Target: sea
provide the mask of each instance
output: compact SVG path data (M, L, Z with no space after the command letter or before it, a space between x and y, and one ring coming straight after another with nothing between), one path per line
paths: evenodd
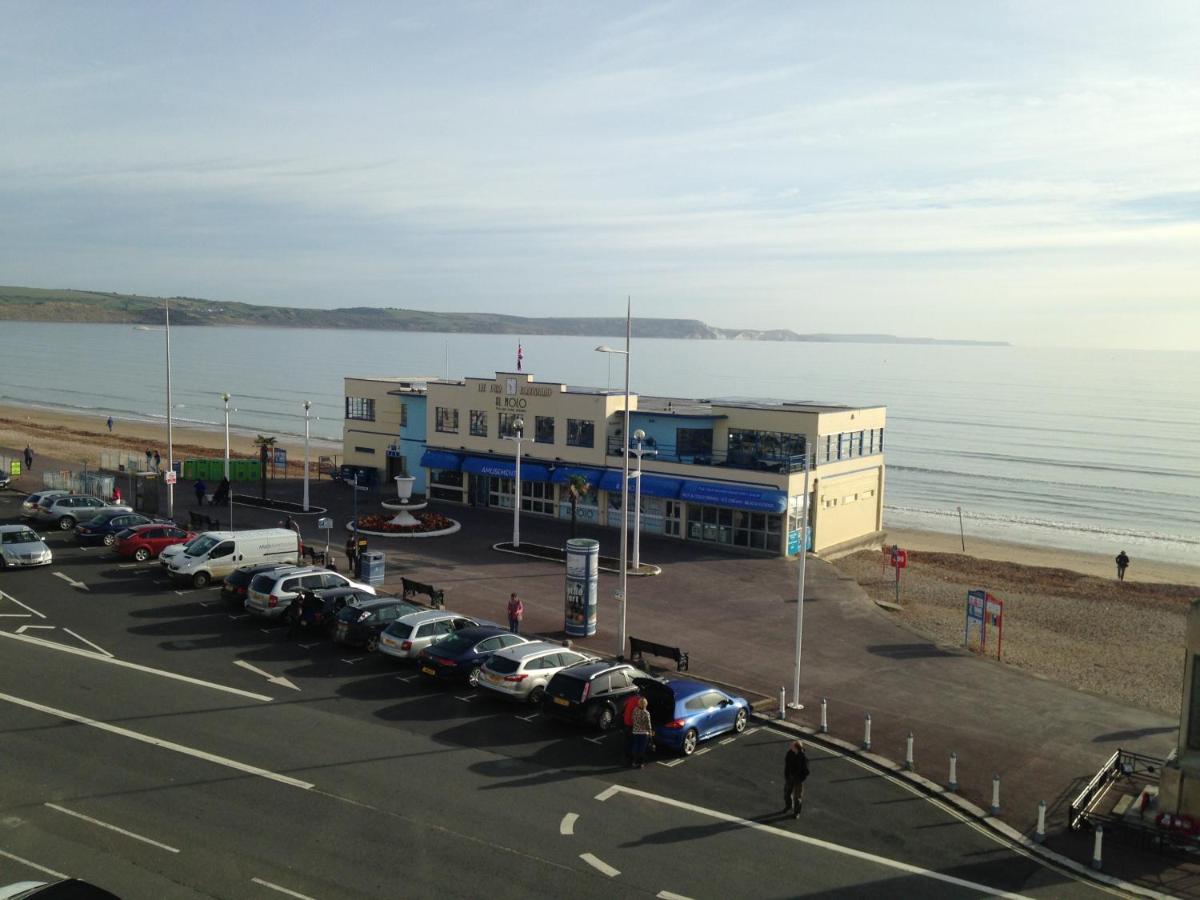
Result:
M671 397L807 401L887 408L885 526L957 533L961 522L966 535L1114 555L1122 548L1132 556L1188 564L1200 564L1200 353L985 346L634 339L630 361L632 392ZM231 426L238 431L275 434L284 445L304 434L304 401L311 401L311 435L341 442L344 376L484 377L516 369L518 342L523 350L523 369L538 378L582 386L623 388L624 356L595 352L598 344L620 345L621 338L603 338L187 326L170 329L173 417L179 424L222 426L225 391L231 395ZM163 329L122 325L5 322L0 335L0 401L121 419L166 420L166 334Z

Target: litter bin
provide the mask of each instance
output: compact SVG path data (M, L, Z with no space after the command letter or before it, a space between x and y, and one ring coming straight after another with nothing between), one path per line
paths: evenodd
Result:
M385 568L384 553L380 551L368 551L362 553L359 558L359 577L366 583L373 586L380 585L384 582Z

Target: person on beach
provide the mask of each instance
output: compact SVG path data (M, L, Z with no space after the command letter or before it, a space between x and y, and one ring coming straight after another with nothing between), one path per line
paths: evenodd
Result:
M107 427L110 434L113 430L114 420L110 415L107 420Z
M194 485L194 491L196 496L197 506L204 506L204 499L207 491L207 487L205 483L202 479L197 479Z
M644 758L653 732L653 728L648 708L648 700L644 697L640 697L632 716L632 766L639 769L644 766Z
M1115 559L1117 570L1117 576L1119 581L1124 581L1125 576L1125 572L1129 564L1130 559L1123 549Z
M24 450L24 458L26 470L31 470L33 467L33 452L29 446L27 445Z
M517 594L512 592L507 607L507 612L510 632L514 634L519 634L524 609L523 604Z
M802 808L804 788L804 783L809 774L809 764L803 744L799 739L792 743L785 757L785 784L784 795L785 805L784 812L792 811L793 818L798 818Z

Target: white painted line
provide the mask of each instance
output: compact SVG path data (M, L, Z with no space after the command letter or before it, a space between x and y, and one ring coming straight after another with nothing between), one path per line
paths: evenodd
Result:
M39 618L46 619L47 617L43 614L18 600L14 597L6 592L0 591L0 598L6 599L20 606Z
M193 591L187 590L175 590L174 593L180 596L191 593Z
M112 658L115 655L108 651L107 651L73 631L64 627L62 630L71 635L80 641L95 649L98 652L108 657Z
M354 665L360 660L356 659L350 659L342 658L341 661L349 665Z
M79 715L6 694L0 693L0 700L91 727L96 729L240 771L301 789L310 790L315 785L231 759L154 737Z
M602 736L600 737L585 737L584 739L588 741L598 745L603 743L606 737Z
M726 745L732 743L737 739L734 737L730 737L723 739L718 742L722 745Z
M124 569L135 568L140 564L135 563L128 563L124 564L118 564L118 568Z
M52 803L47 802L43 805L50 809L72 816L100 827L105 828L128 837L141 841L172 853L180 853L178 849L116 826Z
M320 642L312 642L314 643L301 644L297 645L302 649L307 650L319 645Z
M755 726L757 727L750 728L743 732L744 735L747 736L751 735L761 730L761 726Z
M248 618L249 614L244 613L242 614L229 614L229 618L232 620L238 620Z
M26 624L19 627L14 634L21 635L26 631L31 629L48 630L55 630L55 626Z
M255 693L211 682L102 655L91 651L80 649L30 636L0 631L0 637L17 640L89 659L192 684L268 703L275 698L269 696Z
M462 696L456 696L456 699L465 702L472 702L474 698L474 695L464 695Z
M664 890L659 892L656 896L659 900L693 900L685 895L680 895L669 891Z
M87 585L83 582L75 580L61 572L54 572L53 574L69 583L72 587L79 589L88 590Z
M212 601L198 601L202 607L207 608L214 604Z
M10 859L55 878L62 879L66 879L70 876L64 874L32 862L19 856L0 850L0 856Z
M420 676L413 674L415 675L401 675L395 676L397 680L408 683L415 680Z
M563 817L560 823L560 834L566 836L570 836L574 834L574 824L579 819L579 815L572 812L567 812Z
M295 898L299 900L315 900L310 897L256 877L251 879L252 883L265 887Z
M610 790L681 809L712 818L808 845L853 858L921 877L966 888L986 895L1007 898L1011 900L1030 900L1024 895L1003 891L981 883L970 881L852 848L843 846L814 837L749 820L740 817L622 785L614 785Z
M613 785L596 795L594 799L602 802L607 800L619 793L619 789L617 785Z
M702 755L710 751L712 747L701 748L696 750L693 755L696 756Z
M686 761L686 758L683 757L668 761L657 761L657 764L667 767L675 767L682 764Z
M243 660L236 660L233 664L266 678L271 683L299 691L300 689L284 676L272 676L270 673L258 668Z
M579 858L595 868L603 874L609 877L614 877L620 874L619 870L614 868L590 853L582 853Z
M537 718L541 715L538 711L527 716L518 716L522 721L529 722Z
M260 628L260 632L264 634L272 634L272 629Z
M2 613L0 617L27 618L31 617L29 613L21 613L17 614L11 613Z

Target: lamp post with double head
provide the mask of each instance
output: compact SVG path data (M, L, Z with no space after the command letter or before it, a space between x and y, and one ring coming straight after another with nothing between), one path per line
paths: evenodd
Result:
M509 435L502 435L503 439L515 441L516 446L513 492L513 548L518 548L520 544L519 518L521 503L521 447L523 439L523 419L517 418L512 424L514 433Z
M644 449L645 433L642 429L637 429L633 435L634 442L631 451L637 459L637 467L634 475L635 487L632 566L635 573L640 571L640 517L642 486L642 458L645 453L656 456L657 450L648 450Z
M174 479L173 452L172 386L171 379L171 356L170 335L169 300L165 300L165 344L166 366L166 395L167 417L167 444L168 472L172 473L172 479ZM170 480L167 485L167 508L168 518L174 518L174 481Z
M224 477L227 489L229 509L229 529L233 531L233 511L232 490L228 489L230 478L230 439L229 424L230 408L229 403L232 396L228 393L223 393L222 397L224 404L224 430L225 444L224 467Z
M303 501L303 511L309 512L309 450L310 428L310 414L311 402L307 400L303 403L305 415L305 433L304 456Z
M798 576L797 619L796 628L793 700L787 705L794 710L803 710L804 706L799 699L805 593L805 565L807 552L809 507L810 475L812 464L815 460L815 449L810 448L806 438L804 456L804 478L803 495L800 513L801 517Z

